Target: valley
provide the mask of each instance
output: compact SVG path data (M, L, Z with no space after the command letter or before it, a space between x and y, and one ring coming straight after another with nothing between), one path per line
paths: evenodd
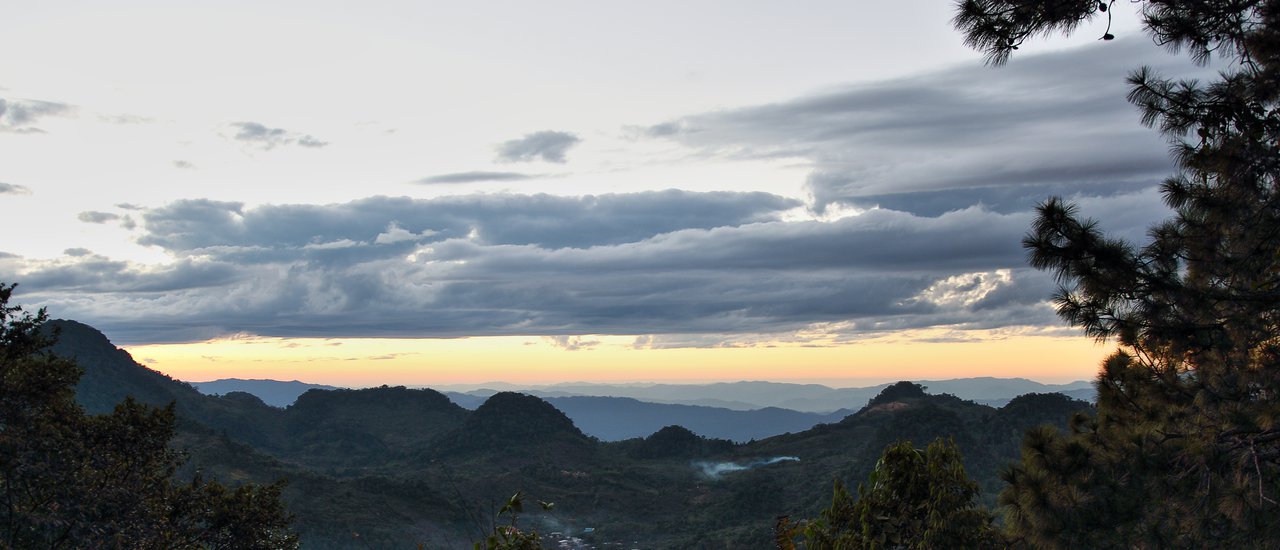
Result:
M882 387L867 400L803 429L757 438L708 437L687 427L668 425L638 436L607 440L584 431L597 416L604 426L632 416L659 423L681 418L636 410L747 415L769 413L643 402L635 398L567 395L541 397L509 391L491 392L471 411L436 390L386 386L361 389L311 389L282 409L240 390L214 397L140 365L92 327L70 321L52 321L62 334L53 351L76 360L85 372L77 388L77 397L90 412L103 412L127 395L154 405L173 403L179 416L179 435L174 445L190 455L181 475L201 474L229 482L289 480L284 495L305 548L396 547L465 548L491 525L496 508L516 491L555 504L553 512L531 512L520 519L523 526L583 539L584 544L622 543L639 548L768 548L777 516L810 517L827 504L834 479L854 486L867 476L884 447L903 438L923 444L938 437L953 438L963 451L966 469L981 484L983 501L994 502L1000 468L1016 458L1022 433L1042 423L1062 425L1073 412L1090 410L1090 404L1054 392L1017 396L999 409L950 394L927 394L920 385L904 382ZM725 424L758 422L747 416L729 416ZM627 429L638 435L649 428L637 421ZM598 412L613 408L613 417Z

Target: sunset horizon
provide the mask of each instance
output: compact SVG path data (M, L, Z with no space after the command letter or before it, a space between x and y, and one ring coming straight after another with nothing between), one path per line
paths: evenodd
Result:
M27 55L0 57L0 146L10 153L0 171L1 232L23 237L0 243L0 281L18 284L15 300L97 328L149 367L183 380L249 377L363 385L474 382L803 380L829 382L993 376L1052 381L1091 380L1114 344L1097 344L1054 315L1054 277L1029 266L1020 241L1030 228L1037 202L1066 196L1115 235L1138 242L1149 226L1171 215L1157 187L1172 167L1165 143L1123 99L1124 79L1138 58L1172 74L1213 74L1143 39L1132 13L1111 21L1119 39L1103 43L1089 36L1032 40L1008 67L992 68L956 37L945 5L918 0L870 9L829 1L798 11L762 3L725 12L712 6L585 7L559 14L513 3L500 18L479 7L399 4L395 12L348 13L337 5L269 9L247 3L212 8L135 4L148 18L94 5L73 12L32 5L19 8L0 45ZM885 42L908 48L896 56L853 55Z
M0 20L0 407L0 546L12 548L339 550L352 548L818 550L854 548L1280 548L1280 0L900 0L889 2L735 0L614 2L585 0L167 1L14 2Z
M279 339L242 336L197 343L121 346L143 365L181 380L196 382L226 378L288 380L347 387L402 385L417 387L472 386L492 382L531 386L578 382L593 383L701 383L755 381L822 384L831 387L862 387L903 380L975 378L1023 378L1044 383L1062 383L1094 379L1101 360L1115 349L1084 338L1059 336L1009 337L988 341L952 342L902 341L893 337L821 346L810 343L756 344L736 347L648 349L634 347L634 337L587 335L573 348L548 337L479 337L438 340L396 339ZM601 371L601 364L618 367Z

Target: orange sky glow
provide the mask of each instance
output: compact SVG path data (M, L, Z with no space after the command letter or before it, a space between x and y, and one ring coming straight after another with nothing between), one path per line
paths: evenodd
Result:
M1086 338L1036 335L1014 335L993 331L967 331L962 342L943 331L930 329L854 341L757 342L736 347L684 347L661 349L638 347L635 336L582 336L570 342L577 350L553 339L533 336L481 337L450 339L291 339L242 336L195 343L130 346L126 348L139 362L183 381L204 381L222 378L269 378L354 387L389 385L427 386L501 381L532 385L571 381L600 382L675 382L692 383L741 380L763 380L816 383L839 387L862 386L903 379L923 380L986 376L1027 378L1050 383L1093 379L1100 361L1115 348Z

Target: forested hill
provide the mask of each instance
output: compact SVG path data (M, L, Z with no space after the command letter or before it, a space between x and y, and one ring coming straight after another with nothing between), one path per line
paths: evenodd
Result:
M497 382L493 386L542 398L564 413L587 435L606 441L615 441L646 436L670 425L681 425L702 436L742 442L806 430L818 424L836 422L864 406L888 385L854 388L834 388L813 384L744 381L731 383L699 384L561 384L523 388ZM1088 401L1093 401L1093 387L1086 383L1044 384L1025 379L984 377L919 382L933 394L945 393L995 407L1003 406L1016 396L1031 393L1060 393ZM339 389L334 387L293 381L224 379L208 382L190 382L204 394L224 395L239 391L255 395L270 405L286 408L308 389ZM456 389L442 392L460 406L473 411L499 390L479 387L462 393ZM791 403L808 409L798 410L781 407L775 403ZM838 407L830 412L814 412L828 407ZM689 403L720 403L726 406ZM699 391L704 397L696 400ZM639 395L630 397L615 394Z
M180 417L178 445L191 452L187 475L196 468L225 481L290 479L285 495L306 548L382 547L469 547L492 502L501 502L517 490L558 505L551 514L532 513L521 521L540 530L581 534L594 543L619 542L657 548L771 548L771 524L778 515L810 517L829 502L832 479L839 478L853 486L864 479L886 445L904 437L923 444L936 437L952 437L961 446L969 473L982 484L985 499L992 499L999 467L1015 458L1022 432L1045 421L1063 425L1072 412L1089 409L1088 404L1059 395L1025 395L999 409L945 395L927 395L908 382L888 387L865 408L837 422L746 444L700 437L684 428L668 427L646 437L607 444L585 435L560 411L541 398L513 393L497 393L473 412L461 408L436 391L387 387L358 390L311 390L286 409L272 407L244 392L212 397L140 365L91 327L70 321L54 321L62 336L54 351L77 360L85 372L77 396L88 410L101 412L127 395L159 406L173 401Z
M242 392L255 395L269 405L282 408L291 405L303 394L312 389L335 390L340 388L334 386L304 383L296 380L290 381L283 381L260 379L252 379L248 380L231 378L201 382L189 382L194 387L204 394L223 395L235 392Z

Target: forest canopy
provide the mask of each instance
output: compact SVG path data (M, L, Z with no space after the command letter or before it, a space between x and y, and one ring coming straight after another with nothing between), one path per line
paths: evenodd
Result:
M1173 216L1150 230L1146 243L1129 243L1104 234L1094 220L1082 218L1074 205L1058 197L1046 199L1024 243L1033 266L1051 272L1061 284L1054 300L1059 316L1091 337L1119 345L1098 376L1098 414L1076 418L1068 434L1047 429L1030 432L1024 444L1022 461L1005 474L1008 487L1001 496L1009 533L1033 546L1049 548L1266 547L1280 539L1280 394L1280 330L1276 311L1280 301L1280 102L1280 0L1155 0L1133 2L1152 40L1204 64L1216 57L1227 67L1212 82L1176 81L1139 67L1129 77L1129 101L1141 111L1143 123L1160 131L1170 141L1177 170L1160 187ZM1001 65L1030 37L1077 30L1082 22L1109 17L1116 2L1078 1L963 0L954 19L967 44L985 53L990 64Z
M15 285L0 283L0 500L0 548L128 548L147 549L224 548L272 550L298 547L298 538L289 527L290 518L280 499L281 484L263 486L248 484L233 488L197 475L185 483L174 478L182 456L168 447L177 426L174 407L154 408L127 398L106 415L88 415L76 401L75 386L83 371L73 362L49 351L57 336L46 331L47 313L42 309L33 314L9 303Z

